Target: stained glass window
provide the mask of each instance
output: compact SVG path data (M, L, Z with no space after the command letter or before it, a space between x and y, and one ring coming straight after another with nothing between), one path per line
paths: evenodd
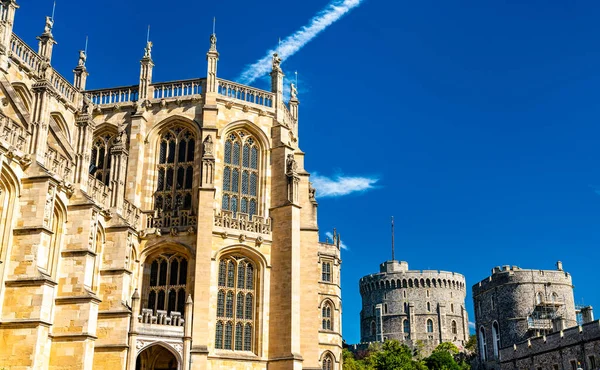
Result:
M106 134L96 138L93 143L90 161L90 170L92 175L106 185L110 184L111 155L110 150L113 144L114 135Z
M231 211L234 215L238 212L249 215L250 220L258 211L257 207L258 201L258 185L259 174L258 170L259 162L259 149L255 139L249 134L241 129L228 135L225 145L224 161L225 165L223 175L223 187L222 210Z
M228 256L219 261L218 283L219 287L217 298L217 322L225 322L224 329L217 326L215 335L216 349L226 349L240 351L253 351L253 326L255 314L255 282L254 275L255 269L253 263L245 257L237 256Z
M154 311L159 310L167 310L169 313L173 311L181 313L183 317L185 310L185 303L187 295L187 272L188 262L186 258L178 254L161 254L149 262L149 267L150 271L146 294L147 300L146 307Z
M157 177L154 199L154 209L170 212L176 210L190 210L192 206L192 200L193 170L195 143L196 137L190 130L179 126L174 126L164 131L160 138L158 152Z

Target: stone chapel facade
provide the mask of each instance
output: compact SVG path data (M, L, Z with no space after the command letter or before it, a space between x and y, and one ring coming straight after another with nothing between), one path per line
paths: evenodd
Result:
M152 81L152 45L149 41L142 60L139 85L86 91L86 53L80 52L72 84L52 68L53 21L48 17L36 52L11 31L18 7L16 0L0 0L0 344L0 368L15 369L270 369L341 369L341 308L339 235L332 244L319 242L316 198L298 141L298 98L292 85L290 101L284 102L281 60L274 54L271 92L217 78L216 36L211 34L206 78L157 83Z

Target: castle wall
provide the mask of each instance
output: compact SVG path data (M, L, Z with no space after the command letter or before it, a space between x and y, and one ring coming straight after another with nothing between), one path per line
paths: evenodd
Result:
M572 327L543 336L529 339L503 348L500 352L500 369L504 370L531 369L572 369L574 365L583 369L597 369L600 364L600 321L594 321L583 325Z

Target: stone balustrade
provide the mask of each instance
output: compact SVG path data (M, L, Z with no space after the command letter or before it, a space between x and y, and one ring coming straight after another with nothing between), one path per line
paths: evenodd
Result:
M63 77L55 70L53 69L50 75L50 83L55 89L64 99L74 105L76 104L76 100L78 92L76 88Z
M229 211L224 210L215 212L214 221L214 226L238 230L263 234L270 234L272 230L271 220L272 219L254 215L251 217L247 214L239 212L235 213Z
M205 89L205 83L206 79L191 79L189 80L182 80L170 82L152 84L153 94L153 98L156 99L170 98L195 95L201 95Z
M142 313L138 317L138 321L143 324L166 325L168 326L183 327L185 322L180 312L172 311L168 314L166 310L156 310L156 314L154 314L152 309L141 309Z
M133 86L128 86L108 89L92 90L86 91L87 96L94 105L106 105L119 103L134 102L138 101L139 95L139 88L138 84Z
M21 152L25 152L27 148L27 144L29 143L31 135L23 128L6 116L0 113L0 142L4 147L10 151L14 151L15 149Z
M110 207L110 196L113 189L110 188L101 181L97 179L92 175L89 175L88 179L87 190L87 194L96 202L106 209Z
M10 42L11 53L11 57L19 62L20 65L32 71L37 74L41 73L41 70L44 62L42 58L22 40L15 34L13 32Z
M64 180L68 182L72 182L72 177L74 170L74 163L72 162L52 147L48 147L45 156L45 161L44 165L47 169L60 177Z
M122 216L127 222L130 225L136 229L140 229L141 219L141 214L142 216L141 210L134 205L130 202L124 199L123 205L123 209Z
M173 210L169 211L157 211L147 217L147 228L168 229L176 228L185 230L190 227L197 227L197 216L190 210Z
M274 93L235 83L227 80L217 79L218 91L219 94L226 97L271 108L273 107L274 97Z

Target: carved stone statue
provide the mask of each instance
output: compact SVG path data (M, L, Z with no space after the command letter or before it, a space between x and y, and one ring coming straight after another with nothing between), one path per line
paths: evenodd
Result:
M52 29L53 25L53 21L51 17L50 16L46 16L46 18L44 30L44 34L51 34Z
M78 66L85 66L85 63L87 58L85 52L86 51L80 50L79 53L79 57Z
M281 59L276 52L273 55L272 65L272 69L275 71L281 71L281 69L280 65L282 60Z
M214 33L210 35L210 51L216 51L216 45L217 39L215 34Z
M290 87L290 92L291 98L295 99L297 96L297 89L293 82L292 84L291 82Z
M309 194L309 200L311 201L315 201L316 199L316 190L312 185L312 183L309 183L309 190L308 188Z
M213 156L214 144L211 135L207 135L203 143L204 147L204 156L207 157L211 157Z
M123 139L125 132L125 128L120 128L116 136L114 137L113 142L114 145L122 144L123 143Z
M147 58L151 58L151 54L152 48L153 45L151 41L147 41L147 44L146 44L144 57Z
M294 158L294 154L288 154L287 158L286 169L286 175L291 176L296 175L297 173L297 163L295 159Z

